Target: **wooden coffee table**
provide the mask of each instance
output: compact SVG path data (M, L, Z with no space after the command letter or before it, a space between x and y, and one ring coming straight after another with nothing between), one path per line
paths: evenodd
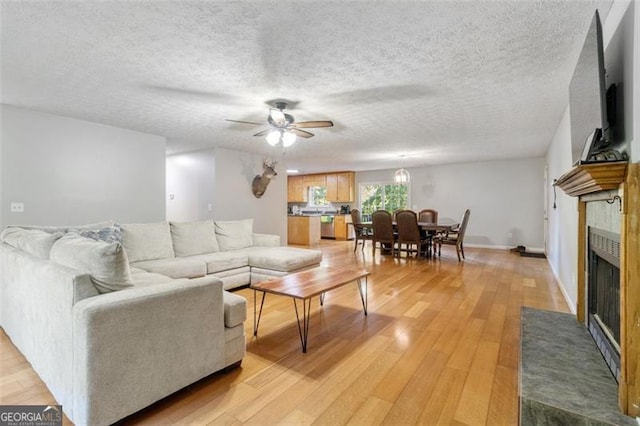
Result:
M294 305L303 353L306 353L310 318L311 300L314 296L319 296L321 306L323 305L325 292L353 282L357 283L362 303L364 314L367 315L367 277L371 273L363 269L355 269L340 267L320 267L257 283L251 284L250 288L254 290L254 336L257 336L259 324L266 293L291 297ZM258 291L262 292L262 298L258 313L256 295ZM303 305L302 323L300 318L297 300L301 300Z

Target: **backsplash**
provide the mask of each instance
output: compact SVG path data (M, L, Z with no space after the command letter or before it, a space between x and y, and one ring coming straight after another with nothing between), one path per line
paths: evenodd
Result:
M297 214L336 214L341 212L341 207L346 204L337 205L331 204L328 206L312 206L307 203L288 203L288 214L295 214L297 210ZM350 207L347 203L346 205L350 212Z

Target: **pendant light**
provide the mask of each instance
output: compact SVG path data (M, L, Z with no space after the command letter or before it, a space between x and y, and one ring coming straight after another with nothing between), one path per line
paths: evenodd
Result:
M407 169L404 168L404 155L401 155L401 168L396 171L394 176L394 180L396 184L401 185L407 185L410 181L410 175Z

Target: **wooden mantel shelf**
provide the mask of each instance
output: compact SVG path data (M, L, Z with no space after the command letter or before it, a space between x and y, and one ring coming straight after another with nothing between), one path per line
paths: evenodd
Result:
M583 164L575 166L569 171L562 175L553 185L560 187L566 193L571 196L578 196L606 190L618 189L619 186L625 179L628 161L619 161L617 162L608 162L589 164Z

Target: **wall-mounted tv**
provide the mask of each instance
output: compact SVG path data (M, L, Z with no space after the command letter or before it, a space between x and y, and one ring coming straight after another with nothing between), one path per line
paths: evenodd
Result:
M601 129L601 136L606 139L608 124L606 106L606 89L602 29L598 11L596 11L592 20L570 84L570 110L572 153L572 162L575 164L587 158L590 145L593 141L595 146L601 141L594 141L593 135L596 129Z

